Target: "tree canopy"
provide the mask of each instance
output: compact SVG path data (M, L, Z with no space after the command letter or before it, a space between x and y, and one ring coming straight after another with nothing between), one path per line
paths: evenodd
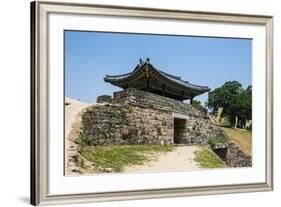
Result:
M198 109L200 110L202 106L201 107L201 102L198 100L193 100L192 105L193 106Z
M250 120L252 117L252 86L248 86L245 90L242 86L242 84L237 81L228 81L230 82L225 82L222 86L215 89L209 92L208 97L207 104L208 108L212 110L212 112L217 112L219 107L223 107L222 116L227 116L231 124L234 124L236 116L242 123L240 124L245 124L245 120Z
M207 109L203 106L202 107L201 101L197 100L194 99L192 103L192 106L204 113L207 113Z

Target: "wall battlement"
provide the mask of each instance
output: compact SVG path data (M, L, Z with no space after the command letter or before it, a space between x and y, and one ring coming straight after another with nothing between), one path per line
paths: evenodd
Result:
M128 104L136 106L145 107L152 108L150 109L164 110L166 111L178 113L186 115L198 116L202 116L206 117L206 114L203 113L196 109L190 104L186 103L176 100L163 96L148 92L132 88L130 88L118 92L114 92L113 95L112 99L109 99L107 95L105 95L98 97L99 103L101 102L100 100L104 101L104 102L120 104ZM108 98L106 99L102 98L104 97ZM106 101L109 100L111 101Z

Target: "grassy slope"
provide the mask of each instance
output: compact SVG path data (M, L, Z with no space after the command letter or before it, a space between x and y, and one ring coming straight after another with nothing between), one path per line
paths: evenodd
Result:
M115 146L108 146L84 147L81 152L81 156L93 165L97 169L101 169L110 168L114 172L122 172L123 167L127 165L137 165L142 164L146 161L153 159L153 153L163 152L164 153L173 150L173 146L169 145L124 145ZM81 166L83 169L83 164Z
M225 127L221 127L225 132L231 141L238 145L241 150L246 154L250 156L251 156L252 152L252 133L249 131L247 131L239 129L234 129Z
M225 163L212 151L205 146L201 146L201 149L197 151L196 152L196 156L194 160L198 163L199 167L204 168L222 168L226 167Z

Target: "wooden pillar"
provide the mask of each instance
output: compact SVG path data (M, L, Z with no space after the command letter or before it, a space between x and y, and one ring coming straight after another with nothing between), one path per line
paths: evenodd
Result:
M184 99L184 91L181 91L181 101L185 100Z

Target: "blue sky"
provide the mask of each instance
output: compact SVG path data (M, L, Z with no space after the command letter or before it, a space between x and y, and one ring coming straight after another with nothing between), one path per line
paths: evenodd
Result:
M245 88L252 83L252 41L248 39L214 38L181 36L149 35L93 32L65 31L65 95L85 102L92 103L96 102L96 97L105 94L112 95L113 92L123 90L103 81L105 74L114 75L131 72L138 63L140 57L145 60L149 56L151 64L157 68L171 74L180 76L191 83L208 86L212 89L220 86L227 81L238 80ZM203 103L207 100L208 95L206 93L195 98Z

